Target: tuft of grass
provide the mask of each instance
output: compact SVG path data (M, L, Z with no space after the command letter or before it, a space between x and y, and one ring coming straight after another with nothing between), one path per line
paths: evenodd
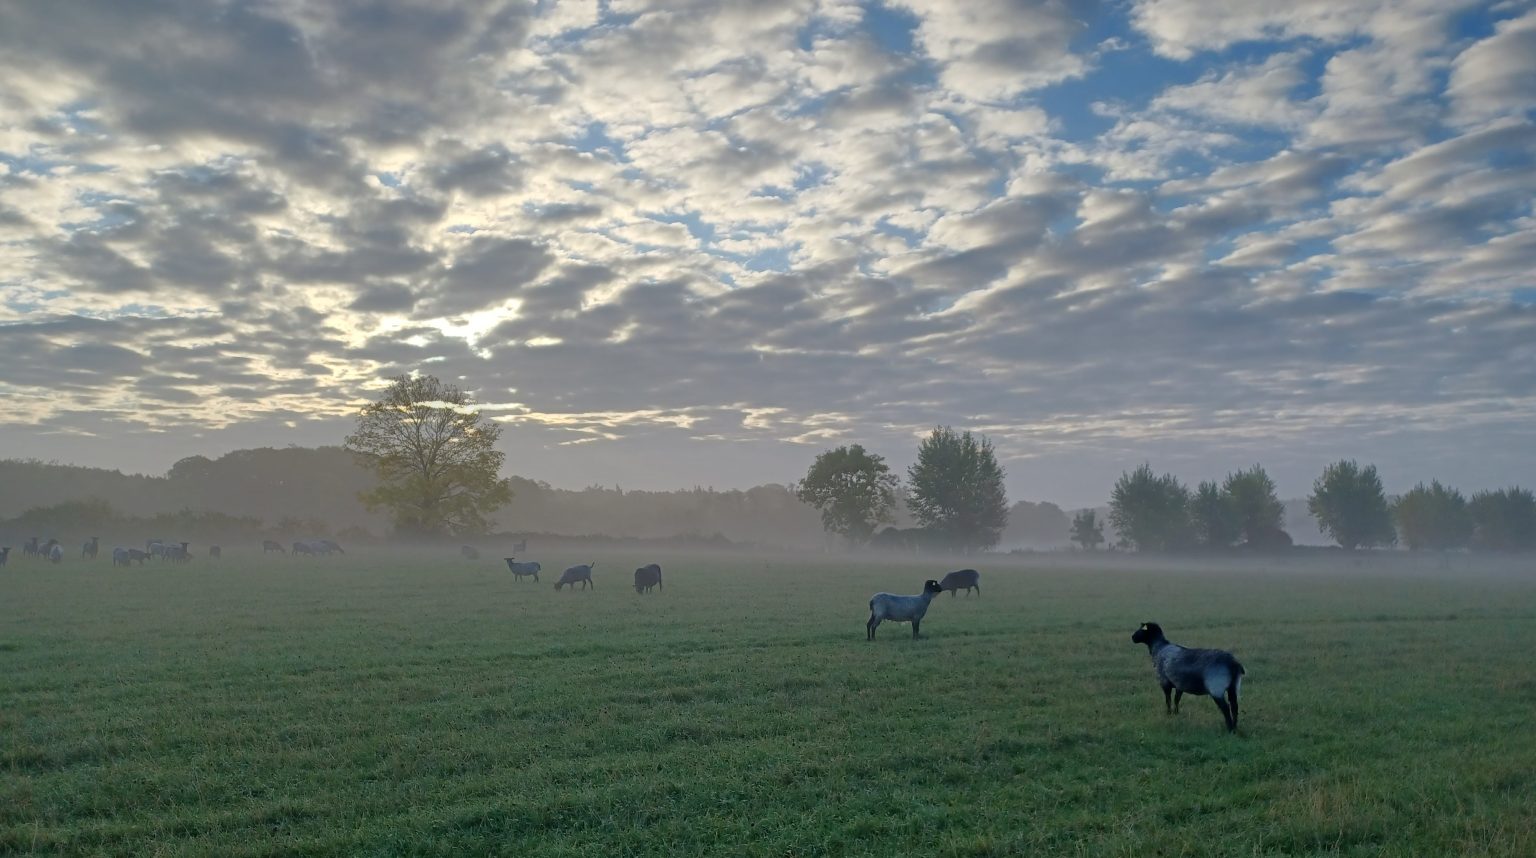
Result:
M1069 570L982 563L985 597L936 599L917 642L899 624L864 642L867 596L877 590L911 592L946 568L884 559L724 557L600 558L599 571L659 560L666 569L666 591L638 597L620 575L597 573L597 590L571 593L512 579L497 564L396 553L309 560L229 553L220 564L112 569L108 563L10 564L0 580L0 853L208 855L1092 855L1536 855L1536 665L1536 579L1469 573L1443 577L1366 572ZM1241 733L1227 736L1210 701L1187 697L1182 715L1166 716L1144 650L1128 642L1136 624L1159 619L1176 642L1232 649L1247 667Z

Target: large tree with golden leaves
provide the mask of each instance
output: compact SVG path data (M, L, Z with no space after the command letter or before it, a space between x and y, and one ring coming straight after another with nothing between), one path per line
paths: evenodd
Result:
M506 455L494 448L502 427L480 415L467 393L432 376L397 376L379 399L361 409L355 433L346 437L345 446L380 477L378 486L359 495L370 510L388 509L398 533L417 536L483 533L492 525L487 515L512 500L510 482L499 475Z

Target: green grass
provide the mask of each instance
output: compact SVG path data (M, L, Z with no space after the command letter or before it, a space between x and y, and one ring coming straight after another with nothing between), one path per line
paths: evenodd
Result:
M1048 570L983 560L983 597L936 600L918 642L888 623L874 644L863 641L867 595L880 588L913 593L934 567L839 559L601 557L594 592L554 593L551 584L516 583L495 563L359 555L316 561L238 556L178 568L13 562L0 572L0 853L219 855L1136 855L1536 855L1536 577L1338 572ZM1175 642L1231 648L1247 666L1242 732L1228 736L1211 701L1186 697L1183 715L1166 717L1144 649L1128 642L1137 623L1158 619ZM624 584L634 566L654 558L666 567L666 592L641 598ZM550 567L588 558L542 557Z

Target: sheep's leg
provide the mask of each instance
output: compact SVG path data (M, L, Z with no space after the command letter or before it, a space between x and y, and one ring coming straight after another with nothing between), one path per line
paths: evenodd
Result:
M1168 714L1173 714L1172 694L1173 686L1165 684L1161 687L1165 696L1165 709Z
M912 638L915 640L919 638L919 634L920 620L914 619L912 622Z
M951 589L950 591L952 598L956 596L958 591L958 587Z
M1237 688L1233 686L1227 689L1226 694L1227 701L1231 710L1231 726L1235 732L1239 716L1239 705Z
M1236 726L1236 721L1229 705L1219 694L1213 695L1213 699L1223 715L1227 728L1229 732L1235 732Z
M881 621L872 614L870 618L867 622L867 640L871 641L875 640L875 631Z
M1181 689L1176 689L1174 693L1173 704L1173 711L1175 715L1179 712L1181 700L1184 693Z

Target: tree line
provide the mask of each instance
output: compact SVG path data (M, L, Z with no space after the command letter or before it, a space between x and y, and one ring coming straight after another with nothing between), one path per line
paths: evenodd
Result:
M1437 481L1421 483L1399 497L1388 499L1375 466L1345 459L1328 465L1315 481L1306 505L1322 531L1344 550L1401 545L1411 550L1444 550L1536 551L1536 495L1518 486L1466 495ZM1171 474L1155 474L1148 463L1122 475L1113 488L1108 517L1119 547L1145 552L1240 548L1267 550L1289 547L1292 540L1282 527L1284 509L1271 480L1260 464L1228 475L1222 482L1202 481L1192 490ZM1105 543L1103 524L1092 510L1080 512L1072 523L1072 540L1090 551Z

